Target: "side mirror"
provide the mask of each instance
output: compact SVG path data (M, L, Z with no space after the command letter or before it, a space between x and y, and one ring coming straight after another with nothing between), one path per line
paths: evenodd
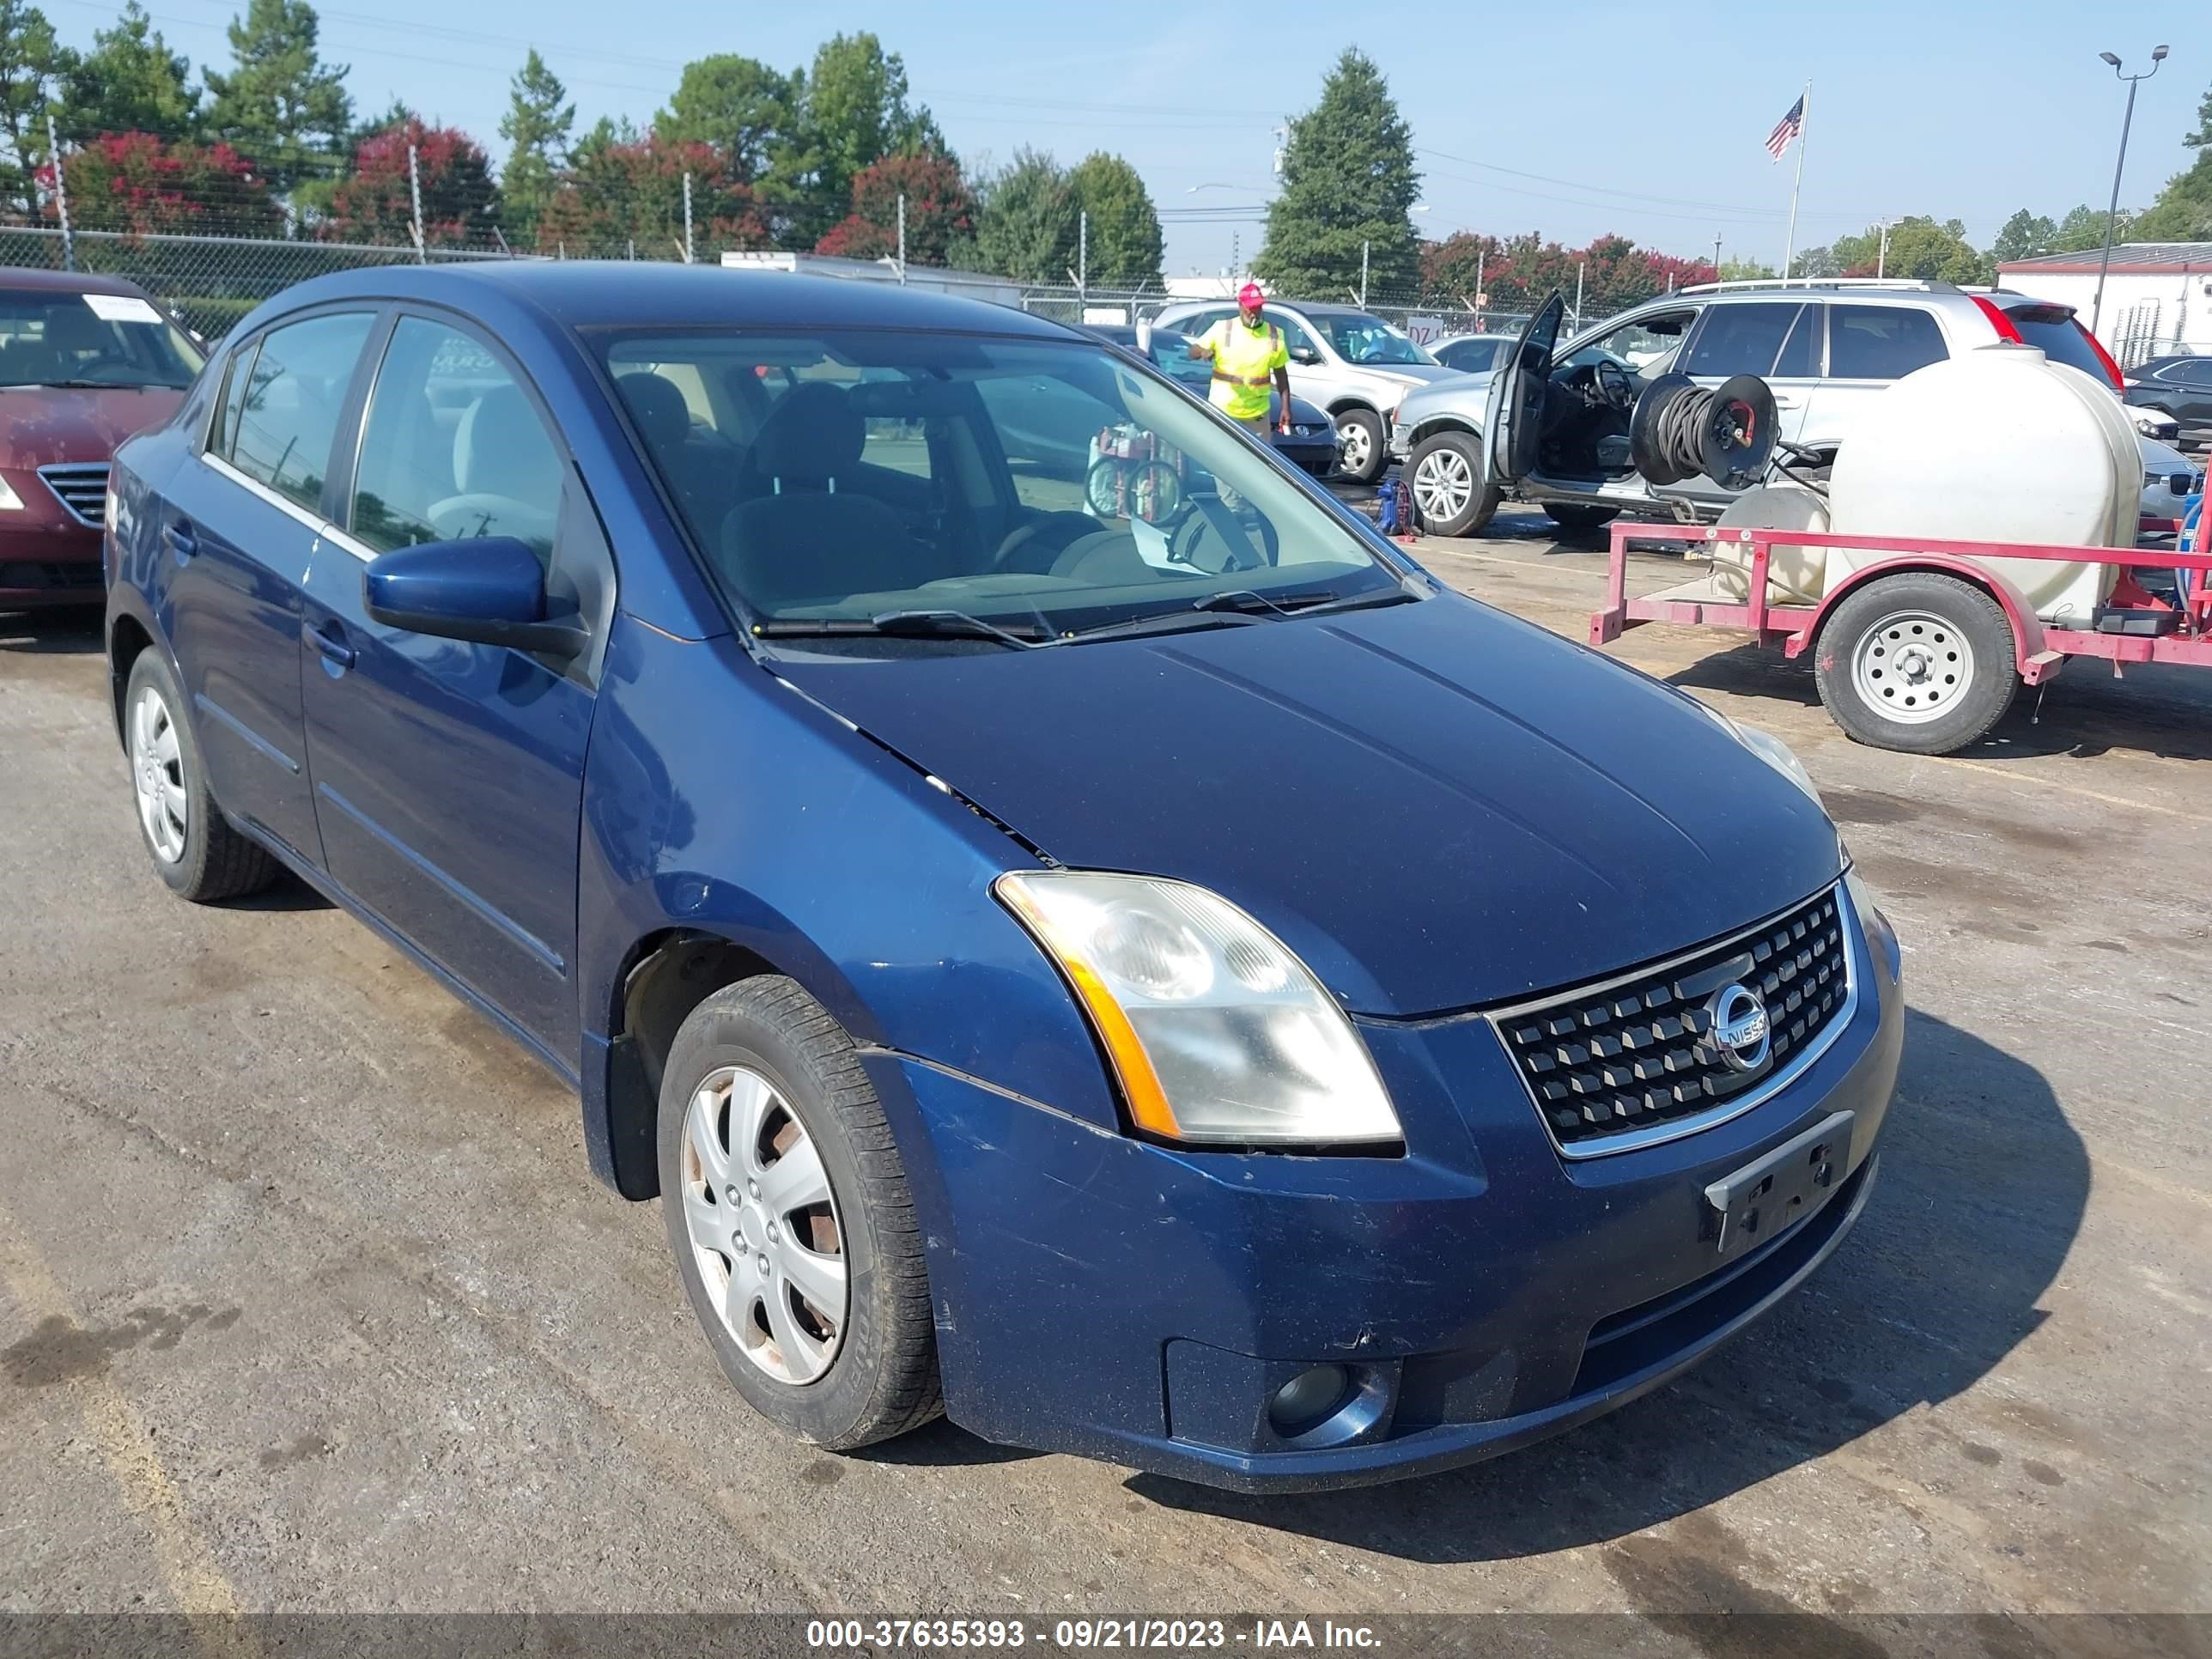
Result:
M422 635L501 646L568 659L580 655L588 637L578 620L549 618L544 565L528 545L512 537L488 537L416 544L382 555L366 566L362 577L364 607L369 617L380 624Z
M1322 361L1317 349L1310 345L1301 345L1290 349L1287 355L1291 362L1304 366L1316 365Z

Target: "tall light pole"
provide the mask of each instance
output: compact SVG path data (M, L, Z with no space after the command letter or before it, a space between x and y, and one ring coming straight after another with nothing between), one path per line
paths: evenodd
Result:
M2118 203L2137 85L2142 80L2153 77L2168 54L2168 46L2162 44L2153 49L2150 70L2135 76L2124 75L2121 58L2108 51L2098 55L2112 67L2117 77L2127 82L2129 89L2110 204L2096 291L2093 306L2092 336L2098 334L2105 289L2116 228Z

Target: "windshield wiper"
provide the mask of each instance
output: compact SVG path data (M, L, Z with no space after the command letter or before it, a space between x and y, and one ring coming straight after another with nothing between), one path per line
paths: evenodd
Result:
M1255 590L1231 590L1206 596L1194 603L1192 609L1207 612L1263 613L1288 617L1301 609L1334 600L1338 596L1331 590L1285 595L1272 599Z
M147 389L155 383L106 381L82 379L62 379L10 383L4 389Z
M1301 616L1382 606L1417 600L1423 596L1401 584L1391 587L1341 596L1330 596L1314 603L1297 607L1293 614Z
M755 624L751 631L757 637L776 638L813 637L950 637L984 639L1017 649L1036 648L1050 636L1035 631L1018 632L965 612L946 610L889 611L869 617L771 619Z
M1052 643L1062 645L1147 633L1166 633L1220 626L1240 626L1261 623L1262 617L1242 610L1207 610L1202 602L1190 611L1179 610L1158 612L1100 624L1064 634Z

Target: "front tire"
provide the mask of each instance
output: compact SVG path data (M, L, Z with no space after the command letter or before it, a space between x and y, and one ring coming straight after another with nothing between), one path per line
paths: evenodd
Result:
M229 823L213 799L193 732L182 714L185 702L173 675L158 649L143 649L131 664L124 698L124 733L142 839L156 872L172 890L189 901L206 902L244 896L266 888L283 868L271 854Z
M1985 737L2008 711L2019 687L2013 632L2003 609L1984 589L1949 575L1914 572L1877 579L1847 597L1823 626L1815 656L1815 678L1821 701L1836 723L1856 741L1901 752L1933 756L1951 753Z
M680 1027L665 1071L659 1115L659 1162L665 1223L685 1292L726 1374L757 1411L799 1438L836 1451L855 1449L907 1432L942 1409L923 1247L902 1163L885 1117L850 1038L830 1013L792 979L770 976L739 981L707 997Z
M1359 483L1373 483L1387 469L1389 459L1382 422L1374 410L1354 406L1334 416L1340 444L1340 467L1347 477Z
M1471 435L1456 430L1435 434L1415 446L1407 461L1406 476L1421 524L1429 532L1450 538L1478 533L1493 518L1503 493L1488 483L1480 443Z

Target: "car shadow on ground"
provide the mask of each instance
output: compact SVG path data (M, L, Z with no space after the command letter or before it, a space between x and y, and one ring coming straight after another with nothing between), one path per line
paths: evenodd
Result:
M0 652L24 654L73 654L99 652L103 645L103 610L98 606L74 606L26 612L0 612Z
M2021 688L2010 710L1989 737L1959 753L1965 757L1983 760L2056 757L2086 758L2130 752L2171 759L2212 760L2212 673L2168 665L2132 666L2118 678L2104 663L2077 659L2044 686ZM1709 655L1666 677L1675 686L1817 707L1820 701L1809 655L1791 660L1747 642Z
M2081 1221L2091 1181L2087 1152L2041 1073L2022 1061L1941 1020L1910 1012L1903 1072L1883 1138L1881 1181L1856 1230L1803 1288L1696 1370L1605 1419L1535 1447L1460 1471L1392 1486L1314 1495L1249 1498L1139 1474L1129 1489L1163 1504L1433 1564L1510 1559L1628 1538L1823 1456L1918 1406L1947 1401L1977 1383L2043 1321L2038 1304L2063 1261ZM1698 1543L1641 1538L1616 1553L1638 1599L1759 1608L1763 1599ZM1960 1447L1961 1472L1980 1447Z

